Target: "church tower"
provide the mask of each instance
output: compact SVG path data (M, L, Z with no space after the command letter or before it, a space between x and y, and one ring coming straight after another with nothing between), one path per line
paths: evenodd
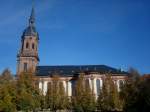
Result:
M34 72L39 62L38 50L39 38L37 30L36 32L35 23L35 19L34 8L32 8L31 15L29 19L29 23L27 28L24 31L22 35L21 42L21 44L19 52L17 56L17 74L21 73L22 72L26 72L30 70L32 70Z

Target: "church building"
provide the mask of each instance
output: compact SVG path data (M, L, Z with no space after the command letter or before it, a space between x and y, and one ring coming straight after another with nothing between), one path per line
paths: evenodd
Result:
M39 88L43 93L45 95L48 89L48 84L51 83L53 74L57 73L60 77L60 81L61 81L64 87L65 91L68 96L72 96L76 81L80 73L85 73L84 77L87 82L88 82L90 87L93 91L96 96L100 93L100 89L103 85L103 79L105 78L106 74L110 74L115 84L117 85L119 91L119 84L125 80L127 73L118 69L114 68L104 65L72 65L52 66L40 66L39 63L38 49L39 43L39 35L37 31L36 30L35 23L35 19L34 8L32 8L32 10L31 15L29 19L29 23L27 27L24 31L21 37L21 44L19 52L17 55L17 75L21 73L22 72L26 72L31 69L35 72L34 73L38 78L38 84ZM42 54L45 55L47 54Z

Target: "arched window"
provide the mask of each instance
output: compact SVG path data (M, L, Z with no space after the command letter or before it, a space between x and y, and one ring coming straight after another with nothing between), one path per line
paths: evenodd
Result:
M26 49L30 48L29 47L29 43L27 41L26 45Z
M24 72L27 72L27 63L24 63Z
M61 91L65 92L65 88L64 87L63 82L59 82L59 91Z
M72 96L75 96L75 87L76 83L75 80L71 80L71 85L72 91L71 89L72 93Z
M39 87L39 81L35 81L35 86L38 87Z
M119 89L121 90L122 89L124 84L123 80L119 80Z
M34 43L32 43L32 49L36 48L35 47Z
M96 81L97 93L98 96L100 93L100 80L98 78Z
M86 79L85 82L85 88L90 88L89 79Z
M48 89L47 94L50 95L52 94L52 82L48 82L47 86L48 84L47 91Z

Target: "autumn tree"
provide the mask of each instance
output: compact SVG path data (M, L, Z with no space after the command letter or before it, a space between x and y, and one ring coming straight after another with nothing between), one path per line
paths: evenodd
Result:
M14 80L12 75L10 71L7 69L5 70L4 70L0 77L0 111L7 112L15 112L16 110L16 89L15 80Z
M18 75L17 84L17 108L18 110L22 110L26 111L33 110L40 108L40 104L41 96L39 90L35 85L35 82L34 77L32 72L24 72Z
M75 95L74 95L72 100L73 104L74 110L78 112L90 112L95 111L96 107L95 98L93 94L92 93L89 83L87 83L84 77L85 75L86 74L82 73L79 75L79 79L78 77L75 88Z
M47 108L50 108L52 111L61 110L69 109L70 106L69 99L66 93L65 94L65 89L62 82L61 81L58 75L56 73L54 76L53 74L52 80L48 85L48 90L46 96L46 100Z
M122 93L121 93L125 103L124 104L124 111L127 112L146 112L150 111L150 89L149 84L150 86L150 80L148 79L142 80L141 76L138 71L132 68L130 68L129 72L128 79L125 84L124 89L123 87Z
M149 78L142 80L140 85L139 88L139 93L137 97L136 106L137 112L150 112L150 78Z
M68 110L72 107L71 106L70 100L66 93L65 89L62 82L59 83L59 87L60 101L60 109L66 110L64 109Z
M100 89L100 93L98 97L97 104L98 110L105 111L118 111L122 110L122 101L120 100L119 93L117 87L117 86L114 82L111 75L109 74L107 74L104 79L103 81L103 85L101 91Z

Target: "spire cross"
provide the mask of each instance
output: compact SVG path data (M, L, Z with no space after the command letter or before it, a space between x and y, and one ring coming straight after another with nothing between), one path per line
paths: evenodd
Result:
M34 26L35 22L34 7L34 0L32 0L32 8L31 15L29 20L29 24L30 26Z
M32 0L32 8L34 8L35 2L35 0Z

